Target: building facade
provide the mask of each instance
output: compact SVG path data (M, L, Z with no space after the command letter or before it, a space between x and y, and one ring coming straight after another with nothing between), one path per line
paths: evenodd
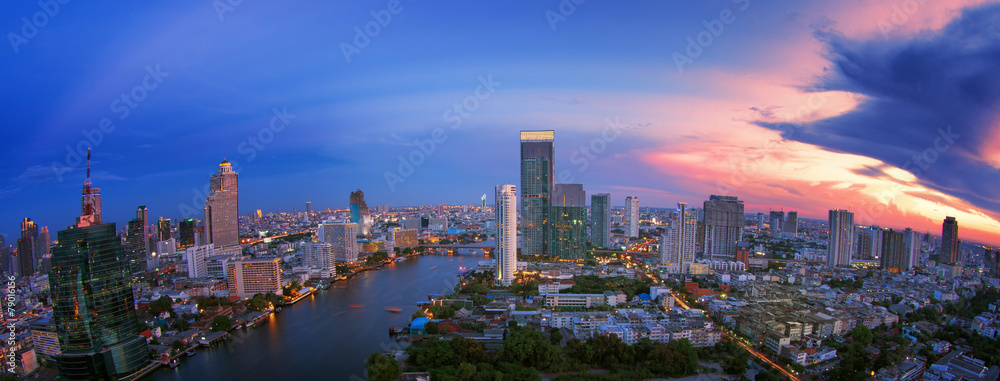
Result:
M695 259L695 255L697 220L697 212L688 210L686 203L680 202L673 218L668 221L668 225L664 234L661 238L661 266L667 267L667 271L676 273L687 272L691 264Z
M610 200L611 198L609 193L599 193L591 196L591 237L590 241L591 245L605 248L609 248L611 244L611 207Z
M709 200L704 202L704 227L705 231L703 245L705 257L715 260L732 260L736 253L736 243L742 239L742 231L746 221L743 202L736 197L711 195Z
M852 255L854 251L855 228L854 223L854 214L847 210L836 209L829 211L829 217L828 221L830 230L829 234L828 255L827 264L830 266L850 266Z
M543 131L520 131L520 138L521 160L520 164L521 176L520 192L521 206L521 227L522 253L526 255L547 255L548 246L550 199L554 186L554 131L550 130Z
M947 216L943 222L942 227L942 244L939 255L939 262L947 264L955 264L959 263L959 257L960 243L958 237L958 224L955 217Z
M218 247L236 246L240 244L239 235L238 174L233 170L230 162L225 160L220 163L218 172L212 175L210 181L210 192L205 203L204 212L206 243L211 243Z
M625 202L625 213L624 217L625 233L627 237L639 237L639 200L637 196L627 196Z
M495 283L500 286L510 286L513 282L517 259L517 199L515 186L511 184L496 185L495 194L495 223L496 229L495 238L496 246L494 254L496 259L495 278Z
M231 260L226 263L227 285L230 294L244 298L251 297L256 294L281 294L281 277L280 258L244 259L243 257Z
M586 195L581 184L556 184L553 194L552 203L550 214L549 256L572 260L583 259L587 244Z

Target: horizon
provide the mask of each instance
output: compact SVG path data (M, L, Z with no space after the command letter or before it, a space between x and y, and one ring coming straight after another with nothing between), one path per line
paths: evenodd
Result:
M728 0L691 4L607 4L559 1L436 5L394 0L356 4L328 4L299 1L286 4L240 4L224 9L204 4L125 4L104 8L69 2L3 4L7 45L0 47L0 65L10 87L0 93L8 117L1 190L0 232L9 246L20 236L19 222L26 217L54 233L74 223L79 207L86 148L94 148L92 183L102 191L104 219L122 229L140 204L149 207L150 219L199 217L210 177L225 158L241 176L241 212L287 210L346 208L351 190L362 189L370 206L474 205L497 184L518 184L518 130L554 129L556 183L581 183L587 193L612 193L612 201L638 195L641 206L671 209L679 201L699 206L712 194L737 196L749 211L796 210L801 218L825 221L828 209L851 209L858 225L906 228L939 236L945 216L955 216L962 241L1000 246L1000 190L984 185L1000 183L1000 60L990 53L1000 47L1000 4L983 1L937 1L901 11L896 2L817 2Z

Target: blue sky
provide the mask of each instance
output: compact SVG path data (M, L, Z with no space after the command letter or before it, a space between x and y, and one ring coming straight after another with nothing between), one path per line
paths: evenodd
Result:
M392 2L244 1L230 8L217 8L225 1L176 1L167 4L50 2L48 18L39 2L4 3L0 25L9 45L0 47L7 148L2 151L0 233L16 239L19 219L29 217L58 231L78 214L83 170L66 151L94 145L94 184L103 190L105 220L125 224L138 204L148 205L151 215L175 219L200 206L205 185L223 157L233 161L240 173L242 212L301 209L311 200L314 208L345 207L351 190L363 189L370 204L474 204L497 183L518 183L517 130L556 129L557 172L591 192L610 192L616 205L628 195L639 195L646 206L670 206L679 201L697 203L722 189L745 198L750 209L798 209L804 217L822 218L827 208L874 205L873 222L930 229L948 214L980 230L980 238L996 235L999 196L977 190L972 178L995 178L1000 156L973 143L996 137L996 93L972 91L985 106L975 110L975 120L954 121L969 138L940 153L935 169L900 175L907 152L923 152L937 126L925 126L928 136L896 147L902 156L888 156L878 140L857 139L853 126L876 117L922 92L920 87L884 92L902 76L887 63L900 58L880 53L923 48L944 57L979 56L964 72L994 63L997 40L974 21L995 16L997 8L958 1L927 5L893 18L895 2L704 1L691 4L586 1L569 8L570 1L496 1L448 4L403 0L388 10ZM388 183L385 174L399 174L399 164L436 135L439 140L404 182ZM981 44L957 52L932 43L964 32L981 37ZM377 33L347 58L343 51L366 26ZM965 108L930 99L925 101L948 109L937 116L967 115ZM719 165L718 154L736 163L758 160L753 169ZM865 64L867 76L847 70L844 57ZM95 132L106 117L115 125L94 144ZM794 110L802 104L810 105L808 114L779 118L783 110ZM32 36L21 17L43 21ZM456 103L469 115L454 129ZM845 205L830 202L830 194L858 199ZM808 133L780 135L789 123ZM269 129L277 110L288 122ZM830 184L812 178L818 171L834 177ZM825 94L820 106L811 107L809 95ZM605 147L588 157L583 146ZM677 54L692 59L678 70ZM705 45L687 53L700 36ZM141 101L121 99L125 93L140 96ZM952 168L968 168L957 177ZM927 83L949 83L945 77Z

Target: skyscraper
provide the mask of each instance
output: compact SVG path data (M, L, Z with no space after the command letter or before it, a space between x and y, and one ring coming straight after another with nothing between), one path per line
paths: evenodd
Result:
M880 260L882 254L883 242L883 230L878 227L862 227L856 229L856 237L854 243L856 252L854 258L867 261Z
M906 228L904 232L904 241L908 258L906 270L908 271L920 265L920 257L919 259L921 245L919 241L919 233L917 233L910 228Z
M521 183L520 188L521 208L522 254L527 255L547 255L549 227L550 197L554 187L554 131L550 130L542 131L520 131L521 165Z
M749 266L750 250L750 242L737 242L736 254L735 261L742 262L744 265Z
M182 248L187 248L195 245L196 226L196 220L189 218L180 221L178 229L178 236L181 249Z
M351 222L346 223L341 222L337 223L328 223L320 224L318 231L318 241L330 243L334 254L338 261L347 262L356 262L360 248L357 241L358 229L358 224Z
M828 257L827 261L829 266L849 266L851 262L852 253L854 253L854 241L855 237L854 214L847 210L836 209L829 211L829 226L830 230L829 234Z
M226 159L220 163L218 172L212 175L210 181L210 191L204 207L204 214L206 242L214 244L216 248L239 245L238 178L238 174L233 171L231 164Z
M882 269L897 273L908 270L908 264L909 260L905 240L904 232L900 231L896 231L890 229L882 233L882 244L880 262Z
M696 233L698 219L697 212L688 210L686 203L680 202L673 216L669 221L665 233L661 239L661 265L667 267L670 272L687 272L695 259Z
M756 217L757 225L757 229L759 230L763 230L764 228L765 218L763 213L762 212L758 212Z
M141 220L142 230L142 241L143 253L146 257L151 251L150 237L151 235L151 226L148 214L148 208L144 205L137 206L136 215L136 219Z
M591 196L591 244L598 247L609 248L611 244L611 206L609 193L598 193Z
M371 234L372 220L370 212L365 201L363 192L359 189L350 194L350 202L349 206L350 210L350 221L358 225L357 231L360 236L367 236Z
M784 223L783 230L786 233L797 235L798 231L798 220L796 211L790 211L787 213L787 217Z
M784 216L784 211L770 211L770 230L774 233L783 232Z
M160 217L157 222L157 230L156 234L157 238L156 241L165 241L171 239L171 223L170 219L166 218Z
M139 217L131 220L127 223L125 239L124 240L124 253L128 263L128 267L131 274L138 274L142 272L146 269L146 260L148 256L145 252L144 244L149 241L145 235L145 231L143 222Z
M517 259L517 199L515 186L511 184L496 185L495 192L495 204L494 208L496 232L495 237L496 245L494 255L495 259L495 284L499 286L510 286L513 282Z
M21 237L17 241L17 250L18 276L31 276L35 274L38 262L36 252L39 251L38 226L29 218L24 218L21 224Z
M113 223L94 223L100 220L94 213L77 218L77 225L58 232L58 243L52 254L52 272L49 279L53 306L53 319L62 353L55 356L61 377L71 380L83 380L119 378L135 373L149 363L146 341L139 333L132 291L128 262L122 260L124 253ZM84 208L84 212L96 213L95 208Z
M627 237L639 237L639 201L637 196L627 196L625 204L625 213L624 217L625 233Z
M586 221L587 210L585 205L586 195L581 184L555 184L550 215L550 224L551 230L549 235L550 243L548 252L550 256L566 259L583 259L587 241L586 232L587 228Z
M943 222L942 229L942 244L939 256L939 262L947 264L955 264L959 263L959 248L960 248L958 236L958 224L955 217L947 216Z
M709 200L704 202L704 221L705 231L703 247L705 256L714 260L732 260L736 253L736 243L742 239L742 231L746 221L743 202L732 196L725 196L711 195Z
M306 216L307 220L311 219L312 214L311 213L311 203L312 202L308 201L306 203Z

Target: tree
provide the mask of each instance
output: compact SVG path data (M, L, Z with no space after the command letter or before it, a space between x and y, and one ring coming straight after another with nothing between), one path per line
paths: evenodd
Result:
M550 342L554 345L558 345L562 342L563 336L560 329L558 328L550 328L550 338L549 336Z
M873 334L869 328L862 324L858 324L855 328L851 330L851 336L855 342L859 343L863 347L870 345L873 340Z
M438 324L432 321L429 321L424 324L425 329L428 334L437 334L439 333L439 329Z
M345 264L339 264L335 266L337 276L338 275L347 275L350 271L349 267Z
M401 374L401 370L398 364L394 359L387 355L379 353L373 353L366 359L366 374L369 380L376 381L392 381L398 378Z
M230 318L224 315L220 315L213 318L210 326L210 330L214 332L217 331L228 331L232 326L232 322Z

